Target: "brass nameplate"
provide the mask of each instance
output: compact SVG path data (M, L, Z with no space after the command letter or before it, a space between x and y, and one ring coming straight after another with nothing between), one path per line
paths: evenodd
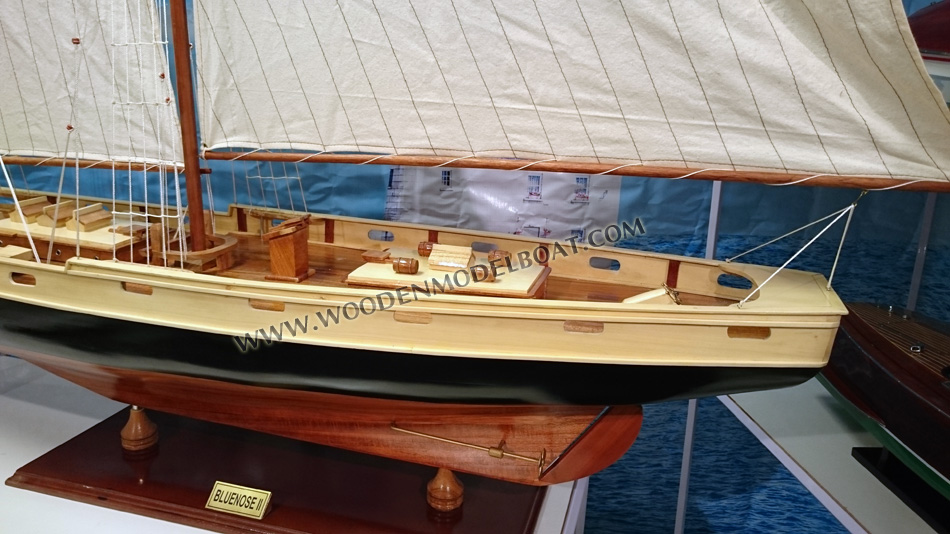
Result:
M271 492L241 486L220 481L216 481L205 507L210 509L256 519L262 519L270 508Z

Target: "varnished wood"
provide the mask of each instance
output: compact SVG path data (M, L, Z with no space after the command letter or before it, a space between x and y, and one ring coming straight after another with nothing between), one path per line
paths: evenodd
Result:
M42 215L37 218L36 222L42 226L52 227L53 226L60 227L65 226L67 221L71 218L76 207L75 201L66 201L44 207Z
M570 332L574 332L596 334L602 333L604 330L604 325L602 322L588 321L564 321L564 330Z
M871 325L881 337L885 339L909 361L917 362L920 366L928 370L933 380L943 380L947 378L943 375L945 369L950 368L950 334L944 333L904 317L899 313L892 313L881 307L863 303L849 304L849 310L866 324ZM918 351L911 350L912 347L919 347Z
M37 218L42 214L44 209L52 204L44 197L35 197L19 201L20 211L15 210L10 213L10 218L13 223L23 223L24 219L28 223L36 222Z
M273 301L258 299L249 299L249 304L252 308L261 310L279 312L283 312L285 309L285 303L278 301Z
M434 469L242 430L153 411L150 416L162 429L162 444L143 453L127 453L114 443L126 417L122 411L17 470L6 482L9 486L196 527L231 534L298 534L329 533L391 534L395 533L524 534L536 531L534 525L546 488L514 484L463 474L468 502L457 514L439 513L426 506L425 487ZM216 480L272 491L272 510L260 521L203 508Z
M393 313L393 319L398 322L413 324L430 324L432 321L432 317L431 313L423 312L411 312L397 311Z
M639 406L628 406L626 407L610 407L576 440L558 457L550 464L543 469L540 479L546 481L576 480L592 469L600 470L599 466L606 460L612 463L619 459L617 443L633 443L640 430L639 424L642 420L642 413ZM628 418L634 412L641 417L635 426Z
M843 318L829 364L822 372L825 378L849 401L873 419L945 479L950 477L950 458L947 454L946 444L950 438L950 397L945 370L950 363L950 335L945 324L937 325L899 309L892 310L864 303L847 305L851 314Z
M153 409L350 450L531 485L547 485L583 477L609 466L629 448L639 429L643 414L638 406L614 407L602 416L603 406L441 404L357 397L297 390L268 388L189 377L95 365L29 351L17 351L17 355L75 383L116 400ZM509 458L495 458L485 452L393 431L392 424L451 439L495 448L502 441L507 452L538 457L545 450L552 469L539 479L538 465ZM563 454L570 446L572 453Z
M427 503L433 508L439 511L448 512L455 510L463 505L464 497L464 486L450 470L443 468L439 468L433 479L428 482L426 496Z
M143 409L137 406L132 406L129 411L129 417L126 424L120 432L121 445L124 450L132 452L137 452L149 449L157 445L159 437L157 426L148 417Z
M434 244L427 258L429 269L451 272L469 267L473 264L474 258L471 246L467 247L439 244Z
M104 206L100 203L96 203L73 211L71 219L67 221L66 226L68 230L93 231L110 225L112 221L112 214L106 210Z
M170 13L177 89L176 94L181 132L183 158L185 166L186 192L191 235L191 250L201 251L207 248L204 221L203 194L199 164L198 139L192 82L191 51L188 33L188 12L185 0L171 0L168 8Z
M152 286L145 284L130 282L122 282L122 288L126 291L131 293L135 293L145 295L153 295L153 290Z
M758 171L706 169L685 167L648 166L642 165L621 167L623 163L606 163L567 161L537 161L503 158L465 158L437 156L389 156L345 154L278 152L204 152L204 158L211 160L231 160L239 157L244 160L286 162L340 163L429 167L436 166L508 170L524 169L529 164L532 171L545 172L561 172L587 174L603 174L621 176L633 175L649 177L777 184L790 184L810 177L816 174ZM927 180L914 182L912 178L904 179L878 178L851 175L833 176L822 175L800 183L806 186L839 187L866 189L897 187L907 191L950 192L950 181Z
M433 241L421 241L417 248L418 255L421 257L427 258L432 254L433 247L436 243Z
M771 329L763 327L753 327L731 326L727 328L727 335L732 338L737 338L758 339L763 340L769 338L771 334Z
M309 235L310 214L286 220L263 235L263 239L268 242L270 258L270 274L266 276L266 279L299 282L314 274L315 270L309 268L307 239Z
M350 272L363 264L362 250L314 243L310 242L308 248L308 264L315 269L314 274L300 283L308 285L321 285L335 287L346 287L345 279ZM270 271L270 260L267 245L256 235L235 236L239 244L235 250L232 267L219 273L224 276L252 280L263 280Z

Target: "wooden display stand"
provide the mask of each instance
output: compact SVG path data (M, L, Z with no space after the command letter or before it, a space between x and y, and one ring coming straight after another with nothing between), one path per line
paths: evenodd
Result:
M309 268L308 261L308 244L310 215L299 217L287 220L267 232L263 237L269 244L271 274L267 275L265 279L292 282L301 282L315 273L314 269Z
M461 474L464 481L464 504L449 512L440 512L427 505L427 492L461 501L460 487L441 481L449 471L434 479L436 468L382 459L148 410L153 426L140 411L118 413L20 469L7 481L7 485L220 532L291 533L317 532L406 533L531 533L543 500L545 489ZM260 521L204 508L216 480L272 492L271 509ZM121 442L137 446L155 437L156 425L161 436L157 444L135 451L123 450Z

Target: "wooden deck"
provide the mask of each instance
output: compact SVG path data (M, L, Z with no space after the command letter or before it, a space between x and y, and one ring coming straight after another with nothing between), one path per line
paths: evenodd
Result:
M365 250L332 244L316 243L311 241L308 248L309 264L316 273L301 283L308 285L340 287L353 287L345 281L351 273L366 264L361 255ZM541 299L592 302L621 302L625 299L657 288L605 282L586 281L552 274L547 279L547 287ZM231 234L238 236L239 244L234 254L232 267L217 274L223 276L251 280L264 281L270 270L269 248L258 235L244 234ZM681 293L680 297L682 304L693 305L718 306L733 304L734 300Z

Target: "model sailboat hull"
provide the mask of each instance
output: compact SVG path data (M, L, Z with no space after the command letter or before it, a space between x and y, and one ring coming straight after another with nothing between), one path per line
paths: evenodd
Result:
M891 311L868 304L849 304L850 314L843 322L828 367L821 373L837 392L864 414L865 418L874 425L870 430L904 462L944 495L950 494L950 464L945 445L950 437L950 391L947 387L947 374L950 370L950 338L945 327L936 327L930 322L897 309Z
M826 360L842 308L817 274L781 272L769 286L758 287L772 269L606 248L551 255L547 264L517 268L538 278L525 283L532 299L491 294L518 289L486 282L472 288L462 284L413 299L387 279L375 288L361 274L371 265L362 259L427 239L459 246L489 243L518 253L562 246L550 240L326 216L311 222L304 240L308 277L299 282L269 281L269 253L258 234L283 213L241 214L241 207L217 218L217 227L236 247L226 262L215 258L190 269L80 257L41 265L22 252L0 259L0 352L16 355L107 397L141 406L358 451L529 484L547 484L586 476L611 464L631 445L639 428L641 403L786 386L812 377ZM752 292L719 282L723 275L743 278L760 290L740 309L738 301ZM320 321L335 309L362 310L331 324ZM606 275L591 258L619 264L620 268ZM391 240L373 241L371 230L387 232ZM132 240L129 257L142 257ZM261 335L282 331L282 341ZM71 247L59 246L63 255L71 255ZM472 253L482 262L485 252Z

